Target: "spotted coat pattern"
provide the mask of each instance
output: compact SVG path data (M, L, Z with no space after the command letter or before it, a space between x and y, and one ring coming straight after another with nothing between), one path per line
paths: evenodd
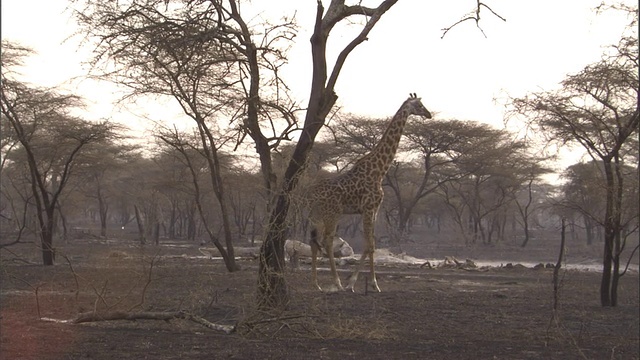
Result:
M338 220L342 214L362 214L362 219L365 243L364 250L356 270L351 277L347 288L353 291L358 275L368 256L370 267L370 283L374 290L380 291L375 276L373 254L375 250L374 227L376 216L384 195L382 187L382 179L389 169L394 158L407 120L409 115L417 115L428 119L432 116L415 94L411 94L391 120L381 139L371 152L365 155L357 161L351 169L334 177L320 181L310 188L307 194L307 200L310 209L309 218L313 227L311 234L312 262L312 275L316 286L320 288L317 279L317 252L321 246L331 250ZM335 262L330 250L328 252L331 271L334 282L335 290L341 290L342 286L335 267Z

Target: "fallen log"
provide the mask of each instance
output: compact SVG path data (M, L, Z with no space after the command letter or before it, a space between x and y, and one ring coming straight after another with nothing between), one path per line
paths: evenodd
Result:
M169 321L175 319L183 319L191 321L210 329L223 332L227 334L233 333L236 329L236 325L215 324L199 316L182 311L166 312L130 312L120 311L98 312L91 311L91 312L80 313L76 318L68 320L63 320L48 318L41 318L41 320L51 322L76 324L92 322L126 320L130 321L143 320L154 320Z

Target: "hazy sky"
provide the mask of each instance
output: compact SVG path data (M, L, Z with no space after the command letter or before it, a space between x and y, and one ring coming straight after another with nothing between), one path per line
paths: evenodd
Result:
M369 39L355 50L347 61L337 85L338 103L347 112L383 117L391 116L411 92L416 92L430 111L438 113L437 118L451 118L480 121L502 126L503 106L493 100L509 94L516 96L532 91L555 88L567 73L579 72L585 65L599 60L605 46L617 43L628 20L616 12L596 13L594 9L602 0L485 0L488 5L508 21L504 22L484 9L481 24L487 38L470 22L459 25L441 39L442 29L453 24L474 8L476 0L400 0L382 19L370 34ZM75 26L65 8L69 2L62 0L2 0L2 37L31 47L39 53L30 59L22 72L29 82L50 86L65 84L71 78L86 73L79 63L89 55L88 50L78 49L78 39L65 40L74 33ZM315 14L316 0L295 1L275 0L266 2L253 1L254 5L270 6L261 16L276 18L296 11L300 29L296 44L289 55L290 62L284 74L296 97L305 106L308 93L311 70L309 39ZM133 115L119 114L114 110L110 88L90 81L74 81L67 86L85 96L91 106L87 118L131 118L132 123L136 122ZM339 47L350 40L349 33L359 29L353 25L336 29L331 36L335 56ZM380 1L364 1L364 5L375 4Z

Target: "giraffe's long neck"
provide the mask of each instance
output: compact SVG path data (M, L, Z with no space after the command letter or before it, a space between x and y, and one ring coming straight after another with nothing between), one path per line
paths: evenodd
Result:
M403 105L393 117L379 142L369 154L365 158L373 163L375 168L379 171L380 177L384 176L388 170L395 157L398 147L409 113Z

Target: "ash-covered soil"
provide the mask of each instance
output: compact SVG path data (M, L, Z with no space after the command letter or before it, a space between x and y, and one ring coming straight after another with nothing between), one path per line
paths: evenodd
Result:
M418 264L378 264L377 269L381 293L364 292L366 272L361 274L357 292L321 293L311 285L308 263L302 261L299 269L286 271L292 301L288 310L276 313L261 313L255 310L257 262L249 256L240 260L242 271L227 273L222 262L202 256L196 245L170 246L175 244L142 247L122 241L75 240L59 247L57 265L50 267L37 266L38 254L33 244L15 246L1 252L1 336L0 359L389 359L639 359L639 292L637 271L627 272L619 286L619 306L605 309L599 305L600 274L596 271L562 270L557 311L553 311L552 269L515 265L510 267L472 268L422 267ZM139 314L188 313L216 324L234 326L236 330L230 334L208 328L190 319L100 321L77 324L60 322L91 311L99 313ZM507 254L508 249L496 249L503 256L515 260L518 254ZM341 274L345 280L353 265L342 265ZM321 282L328 285L330 279L327 271L320 271ZM465 254L450 253L462 260Z

